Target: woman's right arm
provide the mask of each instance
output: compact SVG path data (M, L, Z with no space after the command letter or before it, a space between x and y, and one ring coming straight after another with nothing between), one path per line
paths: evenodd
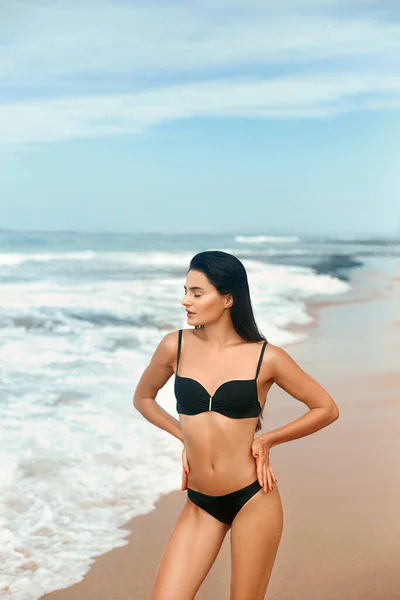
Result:
M161 429L166 431L179 439L183 442L184 440L179 420L174 418L155 401L158 392L166 383L174 373L173 366L177 358L178 330L167 334L163 337L156 349L149 364L143 372L136 387L133 398L133 405L143 416L147 420Z

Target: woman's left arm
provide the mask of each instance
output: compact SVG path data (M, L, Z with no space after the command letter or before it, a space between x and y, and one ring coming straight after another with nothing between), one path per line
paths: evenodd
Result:
M319 383L303 370L285 350L273 345L266 354L265 360L269 365L269 370L275 383L296 399L307 405L310 410L305 414L285 425L264 434L259 437L266 437L271 448L278 444L303 437L322 429L339 418L339 409L332 397Z
M274 489L273 484L277 479L270 465L269 452L272 447L278 444L306 436L323 428L339 418L339 410L334 400L325 389L299 366L286 351L276 346L269 345L268 352L264 353L263 363L268 363L268 372L273 374L270 378L293 397L307 405L310 410L305 414L283 426L260 435L254 439L251 450L256 460L257 475L260 484L266 492Z

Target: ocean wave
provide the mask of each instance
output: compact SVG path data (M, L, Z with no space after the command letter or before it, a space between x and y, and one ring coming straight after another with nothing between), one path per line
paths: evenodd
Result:
M269 236L265 235L251 236L236 235L234 240L239 243L292 243L299 242L300 238L297 236Z

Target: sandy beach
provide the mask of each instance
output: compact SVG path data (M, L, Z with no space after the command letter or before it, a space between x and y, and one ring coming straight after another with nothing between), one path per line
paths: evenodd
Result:
M271 464L277 477L284 510L284 529L266 598L270 600L400 600L400 473L397 459L400 452L400 320L400 282L394 259L392 272L377 268L361 269L352 274L353 291L337 300L312 303L309 310L318 320L307 328L309 339L286 348L300 366L324 386L334 398L341 411L339 420L315 434L274 447L271 451ZM133 519L123 527L131 531L128 544L98 557L81 583L43 596L42 600L149 600L154 576L165 544L186 499L186 493L178 490L160 498L153 512ZM229 532L216 560L196 597L200 600L228 600L230 573ZM301 415L306 407L276 386L272 386L264 412L263 431L273 429Z

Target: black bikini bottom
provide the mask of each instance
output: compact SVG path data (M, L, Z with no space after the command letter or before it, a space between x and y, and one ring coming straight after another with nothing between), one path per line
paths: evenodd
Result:
M214 496L205 494L198 491L187 488L187 496L192 502L220 521L227 524L231 524L234 518L247 501L258 492L262 487L257 480L247 486L224 495Z

